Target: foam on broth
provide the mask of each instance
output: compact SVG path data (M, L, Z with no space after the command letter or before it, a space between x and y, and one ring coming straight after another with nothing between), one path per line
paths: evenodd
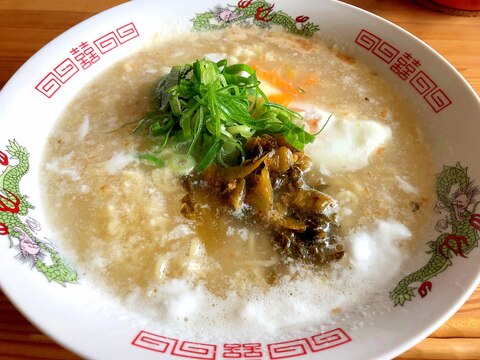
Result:
M386 299L402 267L420 241L434 199L432 163L413 113L384 80L369 68L316 38L308 40L274 30L266 32L257 29L233 28L227 31L187 34L165 42L159 42L115 65L83 89L67 108L49 138L42 169L43 187L52 225L86 281L93 281L145 315L184 334L186 330L200 335L207 327L210 334L247 336L261 332L274 334L289 328L316 326L356 304L367 303L374 292ZM390 130L392 136L369 156L367 166L358 170L333 173L317 163L329 188L325 191L338 200L341 218L341 234L346 246L346 255L341 261L318 269L283 259L265 232L230 214L217 213L213 199L203 226L195 226L180 215L181 201L184 191L177 176L168 168L155 168L138 160L136 155L151 148L150 140L131 134L135 124L147 111L152 88L163 74L174 65L188 63L206 56L226 57L230 63L244 62L269 71L304 89L294 98L294 103L310 112L321 110L348 121L372 120ZM307 150L312 153L323 150L320 141Z

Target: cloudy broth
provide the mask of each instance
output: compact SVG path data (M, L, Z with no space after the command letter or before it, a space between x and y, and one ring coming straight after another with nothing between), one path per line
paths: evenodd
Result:
M289 293L289 301L304 302L306 308L324 306L324 312L311 317L299 310L267 329L274 331L298 322L320 321L343 308L383 286L387 292L400 268L419 243L433 200L433 177L431 159L413 113L385 81L369 68L316 38L308 40L275 30L264 32L256 29L235 28L226 32L198 33L179 36L167 42L156 41L133 56L115 65L85 87L66 109L52 132L45 152L42 173L44 192L49 209L51 223L82 274L102 285L104 289L164 320L177 321L188 317L192 325L207 317L239 315L247 324L261 321L250 313L285 305L280 298ZM243 62L258 68L261 81L263 71L266 83L274 77L282 78L294 89L299 89L289 101L292 107L305 114L308 129L318 131L319 111L333 114L335 118L349 120L344 124L354 129L357 122L368 120L382 131L384 138L369 154L366 166L357 166L353 158L346 166L355 170L329 168L314 155L322 150L322 132L317 137L316 143L306 148L327 187L324 191L338 200L340 221L340 238L345 239L346 256L337 263L317 268L284 259L265 230L227 212L218 212L213 198L206 202L204 222L194 223L180 215L181 199L185 193L178 176L167 167L157 168L138 160L137 155L153 147L147 138L131 134L135 124L148 110L153 86L173 65L190 63L205 56L227 58L230 63ZM392 267L377 266L375 254L363 264L353 239L359 233L373 234L370 241L383 237L385 242L371 247L378 250L386 260L395 263ZM167 296L178 296L178 292L197 297L196 312L177 313ZM259 293L265 299L256 308ZM385 272L381 279L375 272ZM229 302L235 296L238 303ZM213 302L218 310L210 309Z

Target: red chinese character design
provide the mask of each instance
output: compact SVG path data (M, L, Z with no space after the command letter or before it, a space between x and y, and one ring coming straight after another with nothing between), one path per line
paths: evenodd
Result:
M355 40L355 43L375 55L383 61L388 64L390 71L397 75L402 81L408 81L411 85L432 109L436 114L452 104L452 100L447 95L421 68L422 64L420 60L415 57L411 52L406 51L399 55L401 52L391 44L382 39L378 36L364 29L361 29Z
M139 35L138 31L133 23L129 23L115 30L120 43L123 44L128 41L139 36Z
M442 89L437 89L433 91L424 96L424 98L433 110L437 113L444 109L451 104L452 104L452 102L448 96L446 95Z
M421 64L419 60L413 58L411 53L406 52L401 56L400 56L394 64L390 66L390 70L399 76L403 81L408 80Z
M258 343L247 343L243 344L224 344L223 357L227 359L238 359L242 358L247 359L260 359L263 357L262 348L262 344Z
M71 49L70 54L74 56L75 61L85 70L95 63L100 59L99 55L97 54L92 46L90 46L88 42L83 42L77 47Z
M130 22L107 33L93 41L93 46L88 41L84 41L70 50L70 54L73 58L68 57L60 63L42 78L34 88L49 99L73 76L80 71L79 66L84 70L89 68L94 64L101 59L100 54L105 54L111 50L139 36L139 33L134 23ZM0 162L2 160L0 153Z
M79 69L73 62L70 58L67 58L54 68L54 75L63 85L79 71Z
M108 52L117 47L118 47L119 43L117 37L114 32L111 32L106 34L94 41L94 43L98 50L103 54L107 53Z
M356 43L369 51L370 51L376 46L380 43L381 39L375 35L368 31L363 29L364 30L361 30L355 41Z
M389 43L385 42L387 41L383 41L373 49L372 53L379 57L381 59L388 64L392 62L399 53L399 50Z

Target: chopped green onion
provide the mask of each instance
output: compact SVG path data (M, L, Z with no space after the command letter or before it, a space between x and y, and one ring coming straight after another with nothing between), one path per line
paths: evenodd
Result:
M185 156L193 157L196 171L203 172L214 160L223 166L237 165L244 159L246 142L252 137L267 134L283 135L288 142L298 150L302 150L306 144L314 141L315 137L294 123L302 119L301 115L281 105L269 102L267 97L259 86L260 82L253 67L243 64L228 65L226 59L216 63L203 58L187 65L173 67L170 72L161 79L155 90L155 99L156 109L146 114L138 123L135 132L146 129L153 140L157 137L162 147L169 146L186 149ZM165 163L154 155L141 154L140 158L156 163Z
M195 168L196 164L196 163L192 156L180 154L175 154L167 160L167 165L178 174L185 175L189 173Z
M139 154L138 157L140 159L146 160L150 162L158 167L163 167L165 164L165 160L159 158L151 154Z

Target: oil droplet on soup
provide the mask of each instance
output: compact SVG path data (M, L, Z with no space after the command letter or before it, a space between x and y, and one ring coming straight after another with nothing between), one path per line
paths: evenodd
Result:
M67 107L50 136L42 167L43 192L50 211L50 221L77 266L106 289L125 299L134 293L151 308L160 312L172 285L193 289L201 288L204 295L227 302L234 292L243 302L244 309L254 305L254 297L263 294L266 304L280 308L285 300L279 294L293 294L297 302L326 309L324 316L329 316L357 301L380 288L391 285L400 268L419 243L434 198L432 162L414 113L386 82L369 68L317 38L305 40L279 30L261 31L257 29L233 28L228 31L186 34L165 42L157 42L111 68L87 85ZM137 154L152 148L149 140L132 134L132 130L148 108L152 88L173 65L190 63L205 56L229 59L229 63L246 63L255 67L272 101L282 102L304 114L307 128L316 133L326 115L334 114L325 129L306 150L328 186L325 191L339 202L340 236L346 243L345 257L339 262L319 268L290 261L282 256L264 230L228 213L220 212L212 199L205 201L202 224L194 224L180 214L181 200L185 193L178 177L168 167L156 168L138 160ZM319 321L320 317L294 314L298 321ZM290 319L278 322L278 329L289 324ZM305 293L298 293L302 283L309 287ZM239 311L224 305L224 313ZM195 315L188 314L189 323L194 323Z

